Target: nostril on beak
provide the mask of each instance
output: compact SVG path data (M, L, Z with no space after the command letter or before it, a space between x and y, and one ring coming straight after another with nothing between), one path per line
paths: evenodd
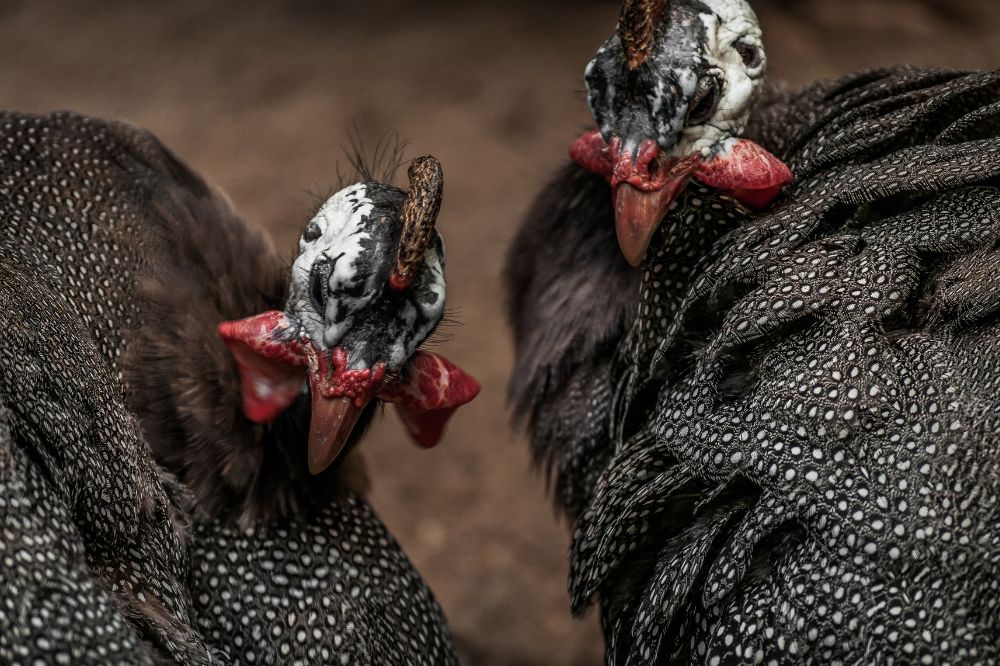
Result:
M651 180L653 175L652 171L657 167L661 151L657 143L651 140L645 140L640 145L638 151L636 151L636 165L638 172L647 174Z
M653 187L659 176L662 151L656 142L648 139L644 140L639 144L637 149L622 149L622 143L620 139L614 139L611 145L611 156L614 164L613 177L613 184L627 183L644 188Z

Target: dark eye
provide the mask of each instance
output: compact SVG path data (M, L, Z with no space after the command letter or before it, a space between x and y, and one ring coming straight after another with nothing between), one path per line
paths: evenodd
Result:
M735 47L742 59L745 66L749 69L756 69L762 64L762 55L760 49L751 44L743 42L736 42Z
M700 80L690 104L686 120L688 126L700 125L711 119L715 112L718 104L720 93L718 80L714 77L705 77Z
M321 314L325 313L328 296L328 289L329 279L332 268L330 261L321 261L314 264L310 276L310 288L309 292L311 302L316 311Z
M322 235L322 231L316 222L310 222L302 236L303 240L307 242L312 242L318 239Z

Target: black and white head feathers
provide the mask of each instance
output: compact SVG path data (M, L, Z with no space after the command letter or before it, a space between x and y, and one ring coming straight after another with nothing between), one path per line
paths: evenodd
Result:
M652 140L676 158L709 151L726 139L741 134L765 77L766 65L761 32L755 14L746 0L660 0L646 3L627 3L617 32L600 49L585 71L589 106L606 141L619 137L632 155L644 140ZM634 4L657 5L640 12L629 6Z
M408 289L396 290L389 285L402 230L400 215L405 199L404 191L374 181L351 185L330 197L307 226L299 240L299 253L293 265L287 311L300 321L309 337L330 349L341 346L349 353L349 369L364 370L382 361L389 372L397 371L434 329L443 316L446 292L444 276L444 244L440 234L434 231L421 268Z

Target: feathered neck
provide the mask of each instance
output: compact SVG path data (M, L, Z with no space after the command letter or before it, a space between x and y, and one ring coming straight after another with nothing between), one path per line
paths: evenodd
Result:
M199 187L165 188L155 194L149 208L154 239L150 246L149 263L136 278L136 298L140 312L122 355L121 366L131 406L158 461L177 476L196 494L199 509L207 515L231 517L245 526L259 520L302 513L346 490L362 491L366 486L364 468L356 452L322 475L310 476L306 462L309 415L308 399L301 400L270 425L254 425L242 414L239 379L234 361L217 333L218 323L281 307L285 301L289 263L281 260L263 234L245 225L221 198L198 182ZM361 437L373 410L367 410L351 442Z

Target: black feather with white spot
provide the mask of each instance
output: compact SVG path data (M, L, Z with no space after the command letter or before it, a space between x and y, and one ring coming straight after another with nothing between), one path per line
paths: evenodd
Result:
M662 225L645 263L635 321L610 356L597 348L559 383L548 385L534 410L536 447L549 447L575 497L587 497L574 530L570 587L577 612L599 598L610 663L993 663L998 658L1000 555L1000 421L996 419L1000 352L997 310L1000 223L1000 74L933 71L899 68L817 85L762 107L750 125L755 138L791 164L797 177L784 204L755 219L710 190L685 192ZM579 436L545 440L548 405L562 406L572 391L603 401L552 413ZM595 433L604 433L603 450L595 447Z
M217 323L282 306L288 271L259 234L246 226L207 186L148 134L131 126L64 114L41 116L1 113L0 122L0 319L5 335L0 351L0 590L0 663L279 663L455 664L448 627L434 598L368 505L332 473L312 478L304 467L307 415L297 409L266 427L242 418L237 371L216 330Z

